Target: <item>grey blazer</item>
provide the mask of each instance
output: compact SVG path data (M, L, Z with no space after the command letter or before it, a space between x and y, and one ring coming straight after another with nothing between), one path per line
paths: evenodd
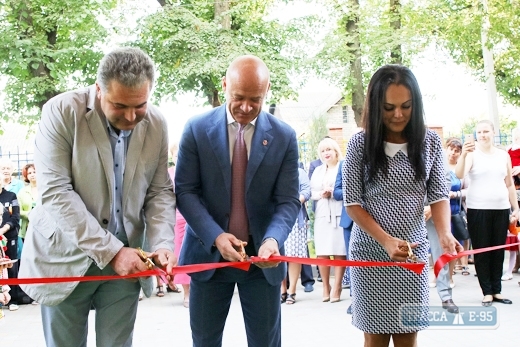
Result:
M106 117L96 110L96 97L95 86L58 95L44 105L35 141L35 163L39 194L37 205L29 214L29 227L25 241L19 277L83 276L93 262L103 270L124 244L106 229L110 216L114 182L112 149L108 138ZM146 236L147 250L153 251L159 248L173 249L175 214L175 199L172 182L167 171L168 155L168 141L166 120L156 108L149 104L147 114L132 132L128 148L123 185L123 220L130 247L142 247ZM47 285L22 285L23 290L32 298L45 305L55 305L61 302L74 290L78 282ZM152 283L150 278L140 281L146 295L151 295Z

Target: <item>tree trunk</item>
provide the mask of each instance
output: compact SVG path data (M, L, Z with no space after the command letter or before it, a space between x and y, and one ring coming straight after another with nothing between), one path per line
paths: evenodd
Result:
M214 89L206 94L207 96L208 103L212 105L213 108L221 106L222 103L221 102L219 96L219 89L218 91L215 87Z
M40 78L50 80L54 80L50 73L50 70L44 61L34 53L32 56L26 56L28 63L28 69L31 75L36 78ZM25 3L20 3L18 8L12 7L12 13L18 13L18 21L25 23L22 27L31 28L34 26L32 16L31 9L27 7ZM44 104L53 97L59 94L60 92L54 89L48 89L40 92L35 97L41 100L38 101L38 107L42 110ZM57 27L52 28L48 28L46 32L48 47L53 47L56 45L57 35ZM21 40L33 35L33 31L28 30L21 31L18 38ZM47 57L50 63L54 62L53 57Z
M362 113L365 97L364 92L362 72L360 40L358 27L359 15L359 0L349 0L351 9L350 16L346 24L346 30L349 38L348 49L352 56L350 63L350 76L351 90L352 108L354 112L355 121L357 126L361 126L362 120Z
M229 30L231 27L231 17L229 13L230 5L230 1L214 0L214 18L216 22L220 23L221 27L225 30Z
M390 10L391 18L390 27L393 28L395 32L399 31L401 28L401 15L400 11L401 7L400 0L390 0ZM394 46L391 52L391 63L396 64L402 64L402 45L399 43ZM398 37L398 35L395 36Z
M231 17L229 13L230 7L230 1L214 0L214 18L215 22L219 23L222 30L231 30ZM214 108L221 105L221 101L219 97L219 93L218 86L212 86L207 94L208 101Z

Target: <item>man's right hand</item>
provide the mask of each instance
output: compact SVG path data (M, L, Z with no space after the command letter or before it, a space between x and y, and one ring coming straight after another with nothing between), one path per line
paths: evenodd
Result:
M217 237L215 241L215 245L221 254L223 258L231 262L241 262L245 260L243 256L236 250L242 248L240 247L247 245L247 242L244 242L238 239L231 233L224 232Z
M111 261L110 264L116 273L123 276L140 272L148 270L146 265L141 258L137 249L127 247L123 247L114 257Z

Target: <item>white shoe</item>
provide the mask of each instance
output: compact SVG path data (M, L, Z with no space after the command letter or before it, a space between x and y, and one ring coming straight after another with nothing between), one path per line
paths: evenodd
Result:
M436 282L430 282L429 285L430 288L435 288L436 286Z
M513 278L512 274L506 273L501 277L502 282L503 281L513 280L511 279Z
M450 285L449 283L450 288L454 288L455 286L455 282L454 281L450 281Z
M9 311L15 311L19 309L19 306L15 304L10 304L9 307Z
M31 303L33 305L39 305L39 303L38 302L33 300Z

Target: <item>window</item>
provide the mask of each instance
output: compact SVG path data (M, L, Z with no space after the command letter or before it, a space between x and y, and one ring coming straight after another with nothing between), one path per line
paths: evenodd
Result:
M346 106L342 106L342 111L343 123L347 123L349 122L348 119L348 106L344 105Z

